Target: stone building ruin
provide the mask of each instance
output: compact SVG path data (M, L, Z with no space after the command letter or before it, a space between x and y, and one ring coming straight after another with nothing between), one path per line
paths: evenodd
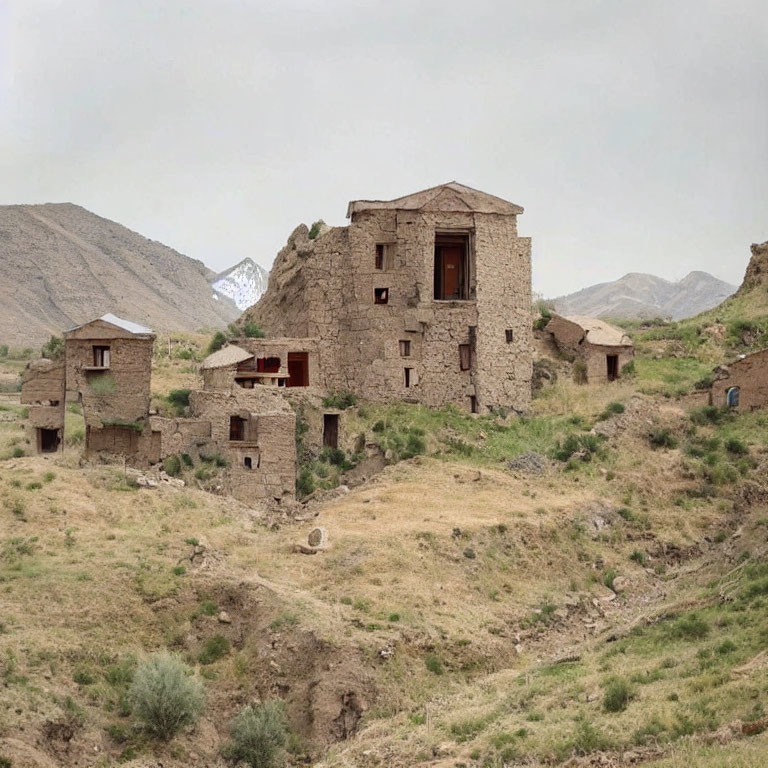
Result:
M634 357L634 346L630 337L622 330L600 319L582 316L567 316L553 315L545 328L545 332L549 333L561 353L581 363L585 381L589 383L598 383L612 381L620 378L622 370Z
M720 407L726 407L741 411L750 411L768 405L768 349L764 349L742 357L725 366L720 366L714 370L714 379L710 392L710 404Z
M306 346L304 362L294 357L294 368L305 365L306 385L329 391L350 391L363 399L376 402L410 401L437 407L452 404L479 414L497 408L524 411L530 400L532 361L530 238L518 237L517 220L523 208L496 197L453 182L389 201L352 201L348 208L349 226L323 228L314 240L304 224L295 229L274 263L266 294L245 316L259 325L276 344L286 340L289 357L300 341ZM280 364L291 368L291 357Z

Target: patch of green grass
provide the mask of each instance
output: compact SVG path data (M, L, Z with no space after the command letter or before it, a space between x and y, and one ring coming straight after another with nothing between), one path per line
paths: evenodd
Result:
M215 635L206 640L198 656L198 661L203 665L213 664L218 660L229 653L231 646L229 640L221 635Z

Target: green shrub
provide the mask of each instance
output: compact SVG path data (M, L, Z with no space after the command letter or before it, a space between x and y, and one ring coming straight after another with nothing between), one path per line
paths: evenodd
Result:
M711 388L714 382L712 375L706 375L694 383L694 389L699 390L706 390Z
M745 455L749 453L749 450L746 444L738 438L733 437L726 440L725 445L725 449L730 453L736 455Z
M251 705L244 707L230 723L230 739L221 751L225 757L235 763L244 763L252 768L276 768L284 763L283 748L286 738L287 728L283 703L279 701L269 701L260 705Z
M709 634L709 626L705 621L695 614L690 614L677 620L669 629L669 634L674 638L690 640L702 639Z
M573 365L573 377L575 382L579 384L587 384L587 367L585 361L577 360Z
M322 220L316 220L311 226L309 230L308 237L309 239L314 240L320 233L321 228L324 223Z
M181 473L181 462L178 456L174 454L165 457L162 463L163 469L165 473L172 477L178 477Z
M189 467L193 467L194 463L193 459L190 455L186 453L181 453L180 457L185 466Z
M116 389L116 384L113 376L108 373L100 373L100 374L92 376L88 378L88 384L92 392L96 395L101 396L105 396L113 394Z
M257 324L249 320L244 324L243 329L243 336L250 338L264 338L266 334L264 332Z
M315 481L311 470L307 467L302 467L297 476L296 485L296 492L299 499L302 499L310 495L315 489Z
M167 396L167 400L174 410L177 415L180 415L189 405L190 389L185 388L171 390Z
M603 584L610 589L614 590L614 581L618 575L615 569L608 569L605 573L603 577Z
M331 408L340 410L344 410L355 405L357 401L357 398L355 394L351 392L337 392L331 394L328 396L323 398L323 406L326 408Z
M436 675L442 675L444 672L444 668L442 663L440 659L434 654L428 654L425 659L425 665L428 671Z
M64 353L64 339L58 336L52 335L47 343L45 343L41 349L41 353L42 357L52 360L56 360L62 357Z
M221 331L217 331L211 339L206 349L206 355L210 355L224 347L228 340L226 335Z
M689 416L691 421L697 425L705 425L709 424L718 425L730 419L731 415L728 409L711 405L707 405L698 408L692 409Z
M578 453L583 461L590 461L593 455L597 454L600 449L602 439L600 435L587 434L577 435L571 434L562 441L558 441L552 452L552 457L560 461L565 462Z
M663 448L672 449L676 447L678 443L677 438L674 436L669 428L660 428L650 431L649 438L650 443L653 448Z
M12 457L15 458L20 458L25 456L25 452L23 448L19 447L17 447L13 449L12 453Z
M204 643L203 647L198 656L198 660L201 664L206 665L211 664L223 657L230 651L230 644L229 640L221 635L216 635L211 637Z
M192 676L191 669L177 657L165 652L156 655L139 665L134 674L128 693L128 699L133 712L147 732L161 739L168 740L183 727L196 721L204 707L204 692L202 684Z
M629 559L641 565L643 565L645 561L646 556L644 552L636 549L632 553Z
M216 602L212 600L206 599L201 602L199 607L199 611L202 615L211 616L215 615L218 610L218 606Z
M633 377L636 373L636 365L634 359L624 365L621 370L621 375L624 377Z
M603 699L603 708L606 712L615 713L624 711L632 697L632 693L630 685L624 678L618 677L614 677L605 682L605 691Z
M372 427L372 431L380 433L385 431L386 426L383 420L377 420Z
M596 751L609 749L612 745L611 740L601 732L584 717L580 717L577 721L573 734L565 746L565 750L574 752L578 755L587 755Z

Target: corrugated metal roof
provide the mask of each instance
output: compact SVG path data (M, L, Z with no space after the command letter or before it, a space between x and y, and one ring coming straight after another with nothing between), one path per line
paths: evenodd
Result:
M154 334L153 330L138 324L118 317L111 313L107 313L96 320L100 320L133 334L140 335ZM69 329L64 333L69 333L84 327L95 321L94 319Z
M208 356L201 364L201 369L211 369L231 366L252 358L254 355L235 345L228 345Z

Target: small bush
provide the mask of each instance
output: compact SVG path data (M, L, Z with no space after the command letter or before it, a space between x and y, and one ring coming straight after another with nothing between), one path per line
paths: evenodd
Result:
M619 677L615 677L608 680L605 685L605 692L603 700L603 708L606 712L615 713L624 711L632 697L632 693L630 685L624 678Z
M323 406L326 408L331 408L340 410L344 410L355 405L357 401L357 398L355 394L351 392L337 392L331 394L323 399Z
M565 438L562 442L558 441L552 453L552 457L562 462L566 462L577 453L583 461L590 461L594 455L600 451L601 443L602 438L598 435L588 434L577 435L573 434Z
M608 569L605 573L603 577L603 581L604 585L610 589L614 590L614 581L618 574L614 569Z
M718 425L728 420L731 415L726 408L721 408L712 405L709 405L694 409L690 413L690 420L697 425L705 425L709 424Z
M64 353L64 339L58 336L52 335L49 340L41 349L41 353L42 357L52 360L56 360L62 357Z
M190 455L186 453L181 453L180 457L185 466L189 467L193 467L194 463L193 459Z
M632 553L630 556L630 560L634 561L640 565L644 564L646 556L644 552L636 549Z
M136 670L127 695L133 712L147 732L161 739L168 740L183 727L196 721L204 707L204 692L202 684L191 675L191 669L175 656L165 652L157 655L140 664Z
M287 729L283 703L279 701L270 701L260 705L251 705L244 707L230 723L230 739L221 751L225 757L235 763L244 763L252 768L276 768L283 763L283 748L286 738Z
M174 389L170 391L167 397L167 400L172 407L177 415L181 415L185 408L189 406L190 389L186 388Z
M623 366L621 370L621 375L624 377L633 377L636 373L636 365L634 359Z
M321 228L325 223L321 220L316 220L311 226L308 233L308 238L312 240L316 239L320 232Z
M199 611L202 615L211 616L215 615L218 610L218 606L216 602L212 600L206 599L201 602L199 607Z
M14 458L20 458L25 456L25 452L23 448L17 447L13 449L12 456Z
M221 331L217 331L211 339L206 349L206 355L210 355L224 347L228 340L226 335Z
M428 671L436 675L442 675L444 672L444 668L442 663L440 659L434 654L428 654L425 659L425 665Z
M230 651L230 643L228 639L220 635L215 635L207 640L204 644L202 649L198 656L198 660L201 664L206 665L211 664L223 657Z
M297 476L296 485L296 492L299 499L303 499L315 491L315 481L311 470L307 467L302 467Z
M714 382L712 375L707 375L694 383L694 389L699 390L706 390L711 388Z
M246 321L243 327L243 333L245 337L252 338L264 338L266 334L264 332L257 324L252 321Z
M172 477L178 477L181 473L181 462L178 456L173 454L166 457L163 461L162 466L166 474Z
M725 443L725 448L729 453L740 456L749 454L749 450L746 444L738 438L728 438Z
M678 441L669 428L660 428L651 431L649 438L650 443L653 448L661 448L672 449L677 447Z
M677 620L670 628L669 633L673 638L677 638L689 640L701 639L707 636L709 632L709 627L707 623L695 614L690 614Z
M573 377L574 381L578 384L587 384L587 367L585 362L578 360L573 365Z

